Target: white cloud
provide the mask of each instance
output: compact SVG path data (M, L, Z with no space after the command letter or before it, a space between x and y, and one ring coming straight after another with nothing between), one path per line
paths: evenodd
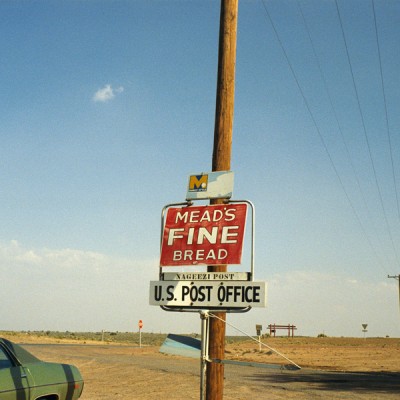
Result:
M123 92L124 88L121 86L117 88L113 89L111 85L107 84L102 88L97 90L93 97L93 101L96 102L107 102L115 98L115 95Z
M46 330L95 331L103 329L124 331L134 329L139 319L144 320L146 331L183 333L200 332L200 319L198 313L169 313L149 304L149 280L158 280L158 257L142 260L110 256L104 253L74 249L26 248L15 240L7 243L0 242L0 272L2 279L0 294L0 310L2 329L29 330ZM267 308L255 308L244 314L227 314L228 321L249 334L253 334L255 324L262 324L264 333L269 323L292 323L298 327L297 335L315 336L320 333L325 333L329 336L362 336L361 323L368 323L368 335L399 337L400 325L397 282L384 277L376 281L366 281L360 276L300 270L272 276L268 283ZM233 329L228 327L227 334L239 334Z
M322 332L334 336L356 336L361 335L361 323L368 323L371 335L380 336L386 335L399 336L399 316L397 287L384 276L378 281L368 281L348 275L343 275L332 273L322 273L314 271L293 271L284 275L275 275L269 283L269 309L267 309L269 316L269 323L275 323L290 322L298 325L300 334L313 336Z
M92 273L108 266L110 262L105 255L99 253L65 248L67 249L27 249L22 246L15 239L9 243L0 243L0 268L5 272L16 272L19 270L33 270L37 273L43 271L48 275L52 270L63 271L68 270L69 274L73 269L81 273L83 269Z
M268 332L267 328L268 324L294 324L298 328L295 335L316 337L319 333L324 333L330 336L344 336L363 337L362 324L368 323L368 336L383 336L400 337L400 324L397 282L392 282L384 276L376 281L367 281L358 275L356 279L349 274L323 273L315 271L296 270L283 274L276 274L268 280L267 299L267 308L255 308L244 314L228 315L228 321L233 325L239 327L242 331L255 335L255 324L262 324L264 333ZM228 327L227 334L239 334L234 328ZM279 335L288 335L283 330Z
M139 319L146 315L147 327L150 331L154 327L160 328L158 310L148 304L150 280L157 279L157 259L137 260L119 257L113 257L103 253L73 249L26 248L16 241L5 243L0 241L0 273L2 277L2 287L0 291L0 310L2 329L19 330L56 330L95 331L103 329L114 330L128 330L133 328Z

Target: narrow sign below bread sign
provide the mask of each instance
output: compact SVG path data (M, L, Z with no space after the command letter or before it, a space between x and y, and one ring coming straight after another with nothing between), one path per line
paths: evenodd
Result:
M152 281L150 284L150 304L177 307L198 307L202 308L213 307L226 307L230 308L251 307L266 307L266 282L253 282L205 281Z

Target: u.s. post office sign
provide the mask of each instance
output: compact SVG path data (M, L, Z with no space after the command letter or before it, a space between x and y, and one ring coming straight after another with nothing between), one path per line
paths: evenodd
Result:
M167 211L164 224L161 249L160 266L218 265L233 264L241 264L241 259L247 211L247 204L242 203L200 206L170 207Z
M230 309L248 307L266 307L266 282L247 281L150 281L150 305L156 305L174 307L190 307L204 309L211 307L220 307Z

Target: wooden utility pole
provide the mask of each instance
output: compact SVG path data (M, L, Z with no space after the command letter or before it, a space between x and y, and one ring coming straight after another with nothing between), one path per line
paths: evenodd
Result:
M219 43L217 88L214 141L212 164L212 171L230 171L234 104L236 46L238 7L238 0L221 0ZM209 358L214 359L224 360L225 343L225 313L217 314L223 321L212 317L209 322ZM211 362L208 366L206 380L206 400L222 400L223 396L224 372L224 364ZM207 271L214 272L223 272L227 270L227 265L209 266ZM213 200L210 204L219 204L222 200Z
M388 278L393 278L398 280L399 282L399 308L400 306L400 274L398 275L396 275L392 276L388 275Z

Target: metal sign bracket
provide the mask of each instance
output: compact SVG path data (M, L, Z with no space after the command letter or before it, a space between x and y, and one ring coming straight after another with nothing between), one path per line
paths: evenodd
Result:
M248 200L240 200L224 199L224 203L227 204L244 203L248 205L251 210L251 225L250 270L244 273L248 282L254 282L255 268L254 262L255 258L255 209L253 203ZM160 248L161 250L162 245L166 214L169 208L182 206L191 207L194 203L190 199L184 202L166 204L163 208L161 218L161 227ZM247 312L252 308L251 306L241 307L215 307L207 306L207 309L214 312L241 313ZM203 311L202 307L180 306L171 306L161 305L160 308L166 311L181 312L198 312L202 313ZM162 265L159 266L159 281L169 281L172 273L164 273Z

